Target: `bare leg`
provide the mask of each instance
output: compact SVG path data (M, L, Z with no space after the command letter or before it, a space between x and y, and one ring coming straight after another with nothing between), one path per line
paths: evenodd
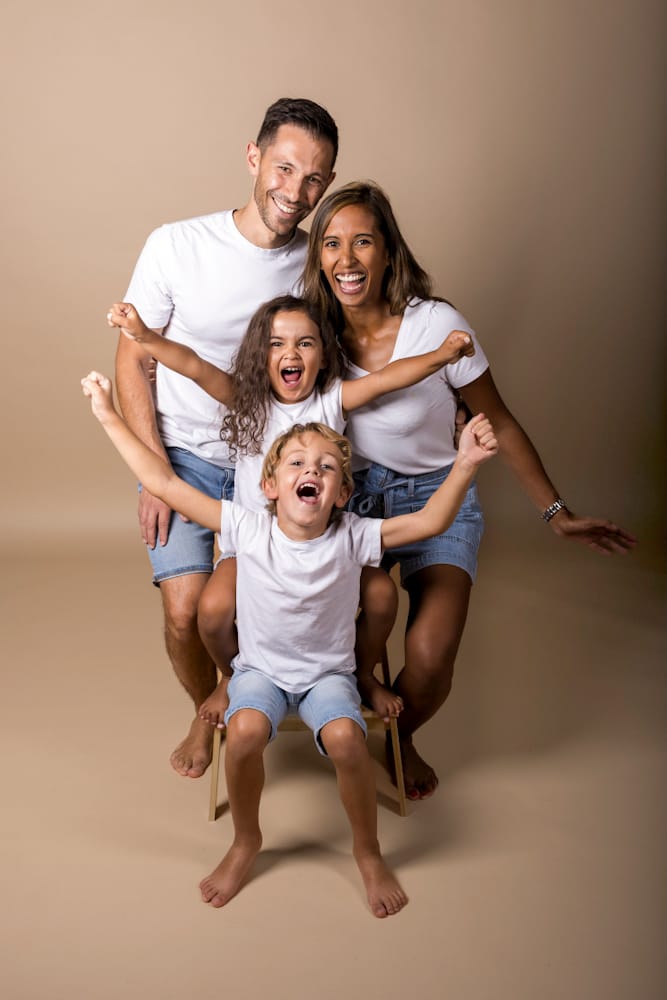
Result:
M208 578L206 574L192 574L163 581L160 586L165 619L165 639L167 651L177 677L193 701L196 713L204 700L214 691L217 681L216 668L201 641L197 627L197 609L201 593ZM170 760L172 767L181 775L197 778L205 772L211 761L212 728L195 715L188 734L172 753Z
M404 708L398 721L403 759L406 793L411 799L426 798L433 793L438 782L435 772L419 755L412 742L413 733L436 713L450 693L455 660L466 619L471 587L470 577L461 568L441 565L428 567L411 575L405 582L410 602L405 644L406 663L394 682L394 690L403 698Z
M216 689L201 705L199 711L199 718L211 725L219 729L225 729L224 717L229 704L229 697L227 691L232 672L229 670L223 673Z
M225 758L225 770L230 807L234 826L234 839L228 851L213 872L201 881L200 888L203 900L216 908L224 906L240 889L261 847L262 837L259 825L259 805L264 782L263 753L270 734L270 724L264 713L251 709L243 709L233 714L228 728Z
M375 782L371 761L363 734L358 725L350 719L337 719L324 726L321 732L322 742L336 769L339 793L350 823L353 839L353 853L365 887L370 908L376 917L381 918L398 913L407 903L408 899L397 879L382 857L377 836L377 816Z
M374 671L377 664L381 662L384 649L395 620L398 604L398 597L394 582L383 569L368 566L363 568L361 576L360 595L361 610L356 622L356 643L355 648L357 685L363 702L388 721L389 717L398 715L402 707L402 701L396 693L387 689L375 676Z
M219 562L201 594L198 609L198 626L201 639L211 658L223 674L229 675L229 664L238 651L238 644L235 624L236 604L236 559L230 558Z

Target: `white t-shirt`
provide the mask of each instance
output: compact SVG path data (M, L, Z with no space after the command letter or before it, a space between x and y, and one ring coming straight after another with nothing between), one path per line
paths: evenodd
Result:
M265 455L277 437L297 423L321 422L341 434L345 427L341 397L342 380L336 379L325 393L321 393L317 387L306 400L296 403L284 404L272 397L269 409L261 452L256 455L238 454L236 467L234 501L249 510L262 511L266 508L266 498L260 486L262 468Z
M360 573L363 565L378 565L381 557L381 519L364 518L345 512L339 522L329 526L323 535L308 541L291 541L278 527L277 519L267 512L248 511L231 502L222 501L221 535L224 546L237 552L237 619L240 650L231 665L235 671L252 668L263 672L285 691L302 694L328 673L354 673L355 618L358 607Z
M455 390L472 382L488 369L488 362L474 333L462 315L447 303L414 299L406 308L397 336L391 361L424 353L436 349L451 331L460 330L471 333L476 353L445 367L417 384L384 396L350 413L346 432L353 448L355 470L363 469L373 462L407 475L416 475L448 466L456 459L456 450L453 443L456 408ZM354 379L369 373L350 362L347 376Z
M246 331L250 317L262 303L278 295L292 293L296 287L304 267L307 242L307 235L298 229L287 246L276 249L262 249L249 242L238 231L230 210L161 226L150 235L137 262L126 296L150 328L165 328L165 336L190 347L206 360L226 371L230 370L233 357ZM156 387L158 428L164 444L183 448L220 467L232 465L226 444L219 437L225 409L189 379L158 365Z

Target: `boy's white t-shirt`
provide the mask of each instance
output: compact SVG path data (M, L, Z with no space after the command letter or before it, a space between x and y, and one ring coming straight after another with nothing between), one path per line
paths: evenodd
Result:
M322 536L306 541L292 541L279 529L276 517L266 512L248 511L234 503L222 501L221 535L224 546L235 551L237 558L237 613L239 652L232 662L234 671L251 668L261 671L287 692L302 694L328 673L354 673L355 619L359 602L359 584L361 569L364 565L378 565L381 557L381 520L360 517L344 511L340 521L328 527Z
M366 468L373 462L407 475L416 475L446 467L454 461L457 453L453 441L457 401L453 391L477 379L488 367L488 362L475 334L463 316L447 303L415 299L406 307L390 361L417 355L436 349L451 331L458 330L468 332L473 339L475 354L443 368L415 385L387 394L349 414L346 433L352 445L355 470ZM369 373L350 362L347 377L358 378Z
M298 229L288 244L278 249L262 249L247 241L237 229L231 210L163 225L151 233L137 262L126 296L150 328L165 328L165 336L190 347L203 358L225 371L230 371L233 357L247 329L249 320L259 306L275 296L295 292L304 267L307 243L307 235ZM233 466L226 443L219 438L225 409L192 381L158 364L156 378L156 411L159 431L165 445L183 448L220 467Z
M345 427L341 396L342 380L336 379L326 391L322 392L316 387L308 398L298 403L284 404L271 397L261 452L256 455L239 454L237 457L234 499L236 503L250 510L261 511L265 510L267 501L260 484L264 457L278 435L289 429L296 423L321 422L341 434Z

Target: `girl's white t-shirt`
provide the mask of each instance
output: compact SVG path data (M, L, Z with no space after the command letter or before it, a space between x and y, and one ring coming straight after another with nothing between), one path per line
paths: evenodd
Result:
M261 452L256 455L239 454L236 463L234 501L247 509L257 511L265 510L267 501L261 488L261 476L264 457L278 435L289 429L296 423L321 422L342 434L345 427L341 397L342 380L336 379L326 391L322 393L317 386L308 398L298 403L284 404L272 397L269 408Z

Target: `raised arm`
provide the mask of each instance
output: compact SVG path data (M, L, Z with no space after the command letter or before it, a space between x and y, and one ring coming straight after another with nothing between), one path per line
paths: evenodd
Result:
M494 383L491 374L488 370L477 379L459 390L464 401L473 413L483 410L493 422L501 455L538 511L543 515L559 498L559 493L547 474L537 451L528 436L505 405ZM578 541L603 554L624 553L636 546L637 538L610 521L598 518L577 516L564 505L548 519L549 526L557 535Z
M232 397L234 382L231 376L203 359L187 346L168 339L147 327L134 307L129 303L114 303L107 314L108 325L119 329L129 339L138 344L148 357L153 357L166 367L192 380L216 400L226 405L230 405Z
M81 380L84 395L90 398L93 412L121 456L136 476L154 496L162 500L172 509L214 531L218 531L220 527L221 505L220 501L210 498L182 480L175 474L168 462L140 440L118 413L113 405L111 381L104 376L94 371Z
M460 331L452 331L436 350L420 355L391 362L381 369L357 379L345 380L342 389L342 406L346 414L372 401L382 395L414 384L435 373L447 364L454 363L464 356L473 356L474 348L470 334Z
M384 548L392 548L428 538L445 531L453 522L479 466L498 452L498 447L492 424L483 414L477 414L465 427L461 435L457 457L447 477L421 510L411 513L385 519L382 523L382 543Z
M116 380L119 402L124 417L130 427L139 438L158 455L168 462L157 424L152 381L149 374L151 359L137 344L120 336L116 356ZM172 510L143 487L138 500L138 518L142 540L153 549L158 541L163 545L167 542Z

